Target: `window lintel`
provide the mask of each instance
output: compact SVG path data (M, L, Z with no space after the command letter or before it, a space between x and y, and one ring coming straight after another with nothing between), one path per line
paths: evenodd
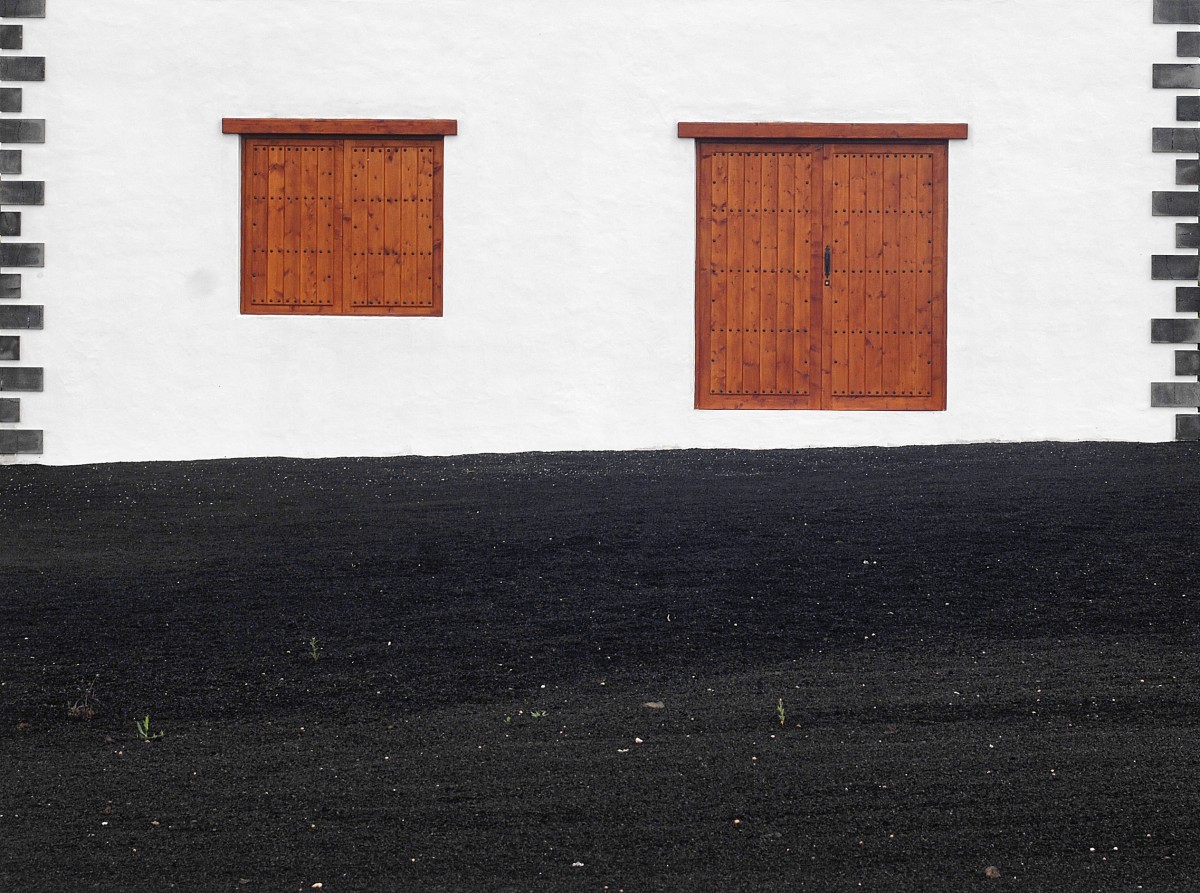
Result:
M338 119L316 118L222 118L222 132L228 134L259 135L330 135L353 136L448 136L457 134L457 119Z
M825 123L803 122L678 122L678 138L711 139L865 140L958 140L967 138L968 127L967 123Z

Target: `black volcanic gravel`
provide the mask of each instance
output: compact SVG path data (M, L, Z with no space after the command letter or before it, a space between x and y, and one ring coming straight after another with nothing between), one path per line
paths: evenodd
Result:
M698 451L315 460L267 459L64 467L0 466L0 891L216 891L716 891L1192 891L1200 889L1200 539L1194 483L1199 448L1182 444L1080 443L752 452ZM134 722L148 714L159 740L139 741Z

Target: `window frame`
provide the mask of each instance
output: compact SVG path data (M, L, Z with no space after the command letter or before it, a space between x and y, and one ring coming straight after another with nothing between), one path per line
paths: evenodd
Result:
M948 140L967 139L967 124L875 124L787 122L680 122L677 136L695 140L696 159L695 346L694 408L698 410L747 410L938 411L946 409L947 354L946 349L947 282L946 276L948 161ZM831 150L861 146L894 151L923 146L935 148L934 185L940 242L933 258L940 301L932 316L932 392L926 396L895 396L898 391L882 391L877 395L838 396L834 390L832 366L831 316L823 306L827 289L818 287L822 248L813 240L808 278L812 303L809 313L807 393L711 393L709 364L712 299L706 300L718 288L704 264L711 200L703 180L706 158L716 149L751 149L770 146L795 150L802 147L821 149L820 182L814 185L813 194L820 206L817 224L822 230L822 244L833 234L823 229L832 225L827 167Z
M457 121L450 119L308 119L286 118L226 118L222 120L222 133L240 135L240 311L243 315L371 317L441 317L443 310L443 235L444 137L457 134ZM256 206L251 196L251 153L260 147L274 145L297 147L307 145L337 145L338 158L336 174L339 184L332 208L338 224L334 234L337 272L332 304L268 303L258 300L250 284L250 253L264 244L252 238L248 222ZM391 304L351 305L348 260L357 245L361 254L364 244L351 236L352 215L348 198L351 169L350 148L362 144L397 146L432 150L433 155L430 186L432 193L430 302L417 305Z

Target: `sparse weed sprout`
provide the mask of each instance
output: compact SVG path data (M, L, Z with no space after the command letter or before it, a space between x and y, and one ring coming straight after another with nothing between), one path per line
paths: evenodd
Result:
M314 662L319 659L320 646L317 637L313 636L309 640L309 652L311 657Z
M71 719L89 721L95 717L97 712L96 707L98 702L94 697L94 689L98 676L82 689L82 697L68 705L68 714Z
M548 711L530 710L530 717L539 719L544 717L548 715Z
M780 696L776 708L776 713L781 727L784 726L786 718L784 700Z
M135 720L135 725L140 739L144 741L150 741L164 737L165 733L164 731L151 732L150 714L147 714L143 720Z

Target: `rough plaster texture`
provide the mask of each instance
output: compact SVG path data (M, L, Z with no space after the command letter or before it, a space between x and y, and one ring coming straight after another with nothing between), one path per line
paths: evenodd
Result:
M1150 254L1171 250L1175 220L1150 216L1150 192L1172 187L1174 157L1151 154L1151 127L1172 125L1176 92L1151 89L1151 65L1174 58L1177 27L1152 24L1150 4L1125 0L821 0L607 0L603 3L370 0L56 0L49 17L25 28L25 50L48 56L48 81L26 86L25 107L48 121L48 144L25 147L25 172L47 182L47 206L26 215L23 238L51 245L55 263L25 274L25 299L46 305L47 329L23 334L23 357L47 369L46 392L23 400L23 425L44 430L46 463L264 455L312 456L671 447L788 447L1054 439L1169 440L1174 415L1150 408L1149 382L1173 374L1173 351L1149 342L1149 318L1172 312L1172 285L1150 281ZM695 411L693 398L694 144L674 136L680 120L969 122L972 136L950 149L949 409L943 413ZM279 318L239 316L239 140L219 133L222 116L454 117L461 127L445 152L445 316L440 319Z

